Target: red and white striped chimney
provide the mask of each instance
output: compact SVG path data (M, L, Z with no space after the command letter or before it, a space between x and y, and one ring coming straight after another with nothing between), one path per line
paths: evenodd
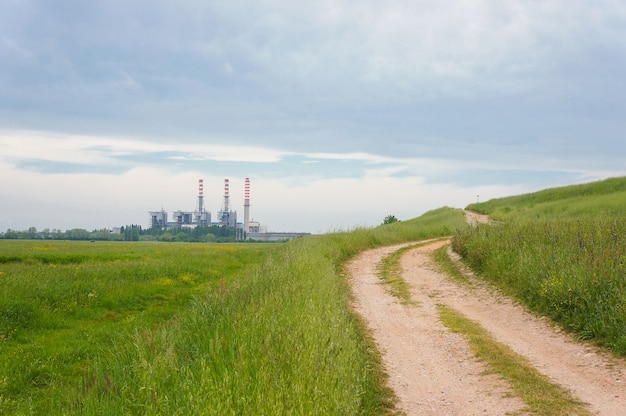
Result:
M244 206L244 230L247 234L249 231L249 222L250 200L250 180L249 178L245 178L245 183Z

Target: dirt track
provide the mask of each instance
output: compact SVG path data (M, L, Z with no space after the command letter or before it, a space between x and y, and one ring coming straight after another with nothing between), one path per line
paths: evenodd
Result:
M348 264L355 300L355 309L366 320L381 351L391 387L399 398L398 408L408 415L503 415L509 412L518 412L525 405L519 398L511 397L509 387L496 376L481 374L486 367L474 359L465 340L460 335L451 333L440 323L436 309L436 304L446 304L482 325L497 340L527 358L532 365L555 382L569 389L575 397L589 404L589 411L602 415L626 415L626 362L599 351L593 347L575 342L571 337L551 327L547 321L527 313L523 308L477 281L473 288L457 285L433 268L429 253L445 243L439 242L408 251L402 258L403 276L410 285L412 296L418 305L402 305L384 290L376 274L376 264L384 257L404 245L374 249L362 253Z

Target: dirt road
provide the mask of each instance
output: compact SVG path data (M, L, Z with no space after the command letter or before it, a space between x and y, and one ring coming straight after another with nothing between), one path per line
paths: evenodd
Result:
M474 359L465 340L460 335L450 333L439 320L435 305L444 304L460 312L470 319L479 322L494 338L528 359L532 365L555 382L569 389L575 397L589 404L589 411L602 415L626 415L626 361L608 356L593 347L574 342L571 337L551 327L547 321L530 315L523 308L477 281L472 288L457 285L434 269L429 253L445 243L438 242L406 252L402 259L403 277L410 284L412 297L418 305L403 305L385 291L376 274L376 265L382 258L403 246L384 247L364 252L348 263L355 300L355 309L366 320L383 355L383 361L389 376L389 384L399 398L398 408L408 415L501 415L522 410L524 403L519 399L511 396L509 387L496 376L482 374L486 366Z

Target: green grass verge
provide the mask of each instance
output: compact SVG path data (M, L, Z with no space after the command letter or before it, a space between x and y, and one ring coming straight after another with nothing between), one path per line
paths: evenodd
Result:
M478 359L487 363L493 373L498 374L509 383L515 395L521 398L527 405L524 410L533 415L552 415L557 416L590 415L584 404L573 398L569 392L560 386L553 384L533 367L523 358L504 345L497 342L477 323L468 319L453 309L444 305L438 305L438 309L442 323L452 331L463 335L469 342L470 347Z
M514 296L537 313L551 317L565 329L575 333L579 338L590 340L607 347L621 355L626 355L626 258L626 218L588 217L575 220L556 220L552 219L519 221L495 226L481 226L469 228L456 235L452 243L454 248L477 273L481 278L491 281L508 294Z

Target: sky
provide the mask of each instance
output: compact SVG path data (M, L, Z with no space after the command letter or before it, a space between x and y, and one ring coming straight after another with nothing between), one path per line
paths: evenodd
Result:
M626 5L621 0L497 0L284 1L134 0L0 0L0 230L84 228L90 230L133 224L149 226L149 211L192 211L197 207L198 179L203 178L205 207L216 216L223 203L225 177L230 179L230 206L243 218L244 179L251 178L251 217L271 231L324 232L376 226L389 214L405 221L442 206L463 208L472 202L626 175Z

